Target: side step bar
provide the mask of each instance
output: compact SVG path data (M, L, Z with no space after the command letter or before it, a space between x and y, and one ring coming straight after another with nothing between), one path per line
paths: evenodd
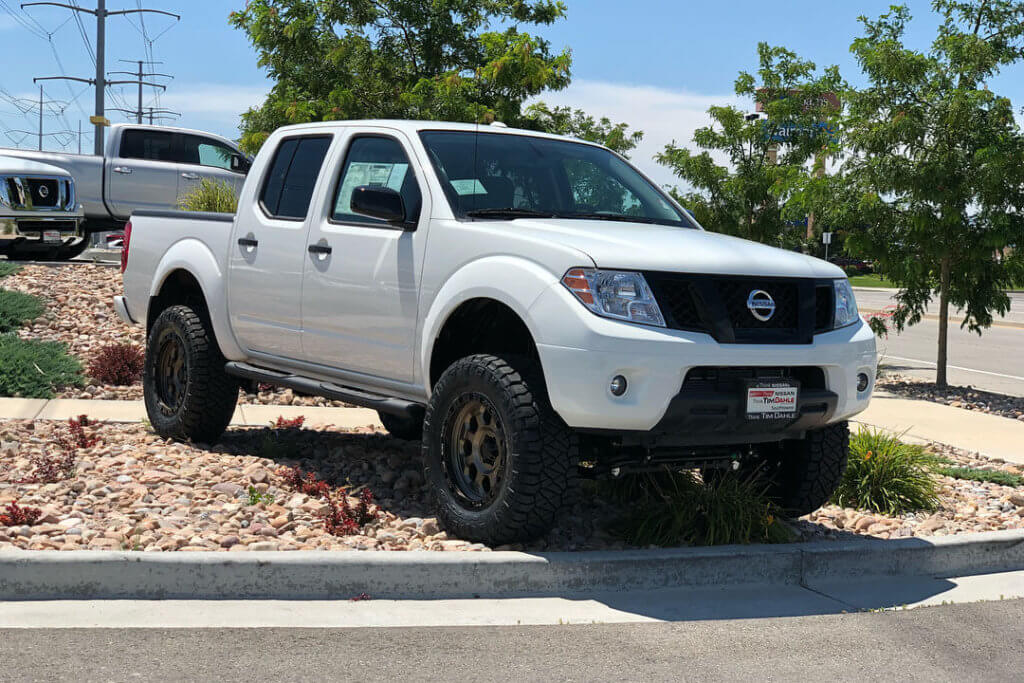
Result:
M298 375L262 368L241 362L230 361L226 364L225 371L232 376L292 389L301 393L320 396L416 420L422 417L424 410L422 405L402 399L383 396L358 389L321 381Z

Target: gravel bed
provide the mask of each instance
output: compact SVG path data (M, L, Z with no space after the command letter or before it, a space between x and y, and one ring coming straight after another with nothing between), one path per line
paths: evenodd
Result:
M877 384L878 388L904 397L940 403L953 407L976 411L1024 421L1024 397L1019 397L985 391L968 386L950 386L940 390L933 382L924 381L898 374L879 378Z
M31 455L42 452L66 426L55 422L0 421L0 508L12 501L42 509L45 515L35 527L0 527L0 548L51 549L134 549L146 551L343 550L373 549L388 550L487 551L485 546L449 537L433 515L422 474L419 443L394 439L369 427L341 432L319 426L300 430L231 429L218 444L208 447L163 441L141 425L102 424L87 430L101 438L99 445L79 451L77 470L70 479L48 484L17 483L32 472ZM883 538L938 535L1024 527L1024 489L943 478L942 508L933 514L908 514L892 518L829 506L791 524L803 541L861 536ZM331 536L323 528L324 502L291 491L278 468L297 464L335 486L347 486L353 495L365 487L371 489L382 515L359 535ZM592 487L585 487L585 496L549 535L530 544L496 548L536 551L628 548L608 529L626 510L594 495ZM1021 473L1015 466L943 447L935 448L957 464ZM248 487L275 500L249 505Z
M105 345L127 342L142 346L146 342L142 328L124 324L113 309L113 297L123 293L121 274L117 268L88 264L59 266L24 265L19 273L3 279L0 286L38 296L45 300L47 309L43 316L21 328L18 333L22 338L66 342L71 354L80 358L86 368L93 356ZM345 407L345 403L312 396L296 396L290 391L268 387L258 392L241 392L239 402L246 404ZM127 386L103 385L87 376L84 388L66 389L57 393L59 398L122 400L142 400L142 384Z

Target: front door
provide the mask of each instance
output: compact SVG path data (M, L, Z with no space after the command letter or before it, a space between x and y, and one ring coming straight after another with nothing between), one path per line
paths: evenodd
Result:
M288 360L301 358L301 291L310 211L321 170L332 140L330 135L288 137L281 141L271 162L262 172L258 201L240 206L229 248L229 311L233 329L240 344L250 353Z
M181 134L180 171L178 190L179 200L200 186L203 180L225 183L232 188L237 198L246 177L243 173L231 170L231 157L239 154L236 150L215 139L192 134Z
M178 196L179 166L176 159L175 132L130 128L123 131L117 155L106 163L106 195L109 206L115 217L126 219L136 210L169 210L175 208Z
M430 206L424 206L423 177L407 148L408 141L396 133L382 130L378 133L352 135L330 186L334 193L328 212L311 227L303 287L303 346L307 360L339 369L409 383L413 378L415 337L418 306L418 287L427 231L417 229L430 214ZM353 213L350 204L353 189L365 185L386 186L401 193L407 216L406 225L397 225Z

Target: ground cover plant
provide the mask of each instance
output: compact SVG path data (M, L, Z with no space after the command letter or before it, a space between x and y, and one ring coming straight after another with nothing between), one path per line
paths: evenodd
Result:
M22 339L13 334L0 334L0 396L10 396L26 398L53 398L57 389L68 387L79 387L83 385L82 368L78 359L68 355L66 344L59 342L45 342Z
M710 545L789 542L794 536L781 521L778 511L765 495L764 485L753 477L743 477L729 473L703 481L691 471L666 471L634 474L600 484L598 491L621 503L629 505L629 511L613 531L629 543L640 546Z
M939 484L933 472L938 460L922 446L904 443L896 436L862 427L859 431L851 435L849 460L840 485L833 495L832 501L839 506L859 508L889 514L936 509L939 504Z
M940 466L934 470L941 475L963 480L993 483L1013 487L1024 487L1024 476L1017 475L1009 472L968 467L956 467Z
M18 273L21 269L20 265L12 263L3 260L0 264L0 279Z
M37 297L15 291L0 289L0 333L11 332L24 324L37 318L42 315L45 309L42 301Z

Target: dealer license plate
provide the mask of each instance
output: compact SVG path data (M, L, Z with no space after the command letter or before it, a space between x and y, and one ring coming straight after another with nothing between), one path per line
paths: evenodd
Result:
M47 230L43 232L43 242L61 242L61 235L59 231L53 230Z
M747 418L752 420L765 419L777 419L792 418L796 416L799 387L797 383L790 381L777 381L768 380L752 382L746 386L746 408Z

